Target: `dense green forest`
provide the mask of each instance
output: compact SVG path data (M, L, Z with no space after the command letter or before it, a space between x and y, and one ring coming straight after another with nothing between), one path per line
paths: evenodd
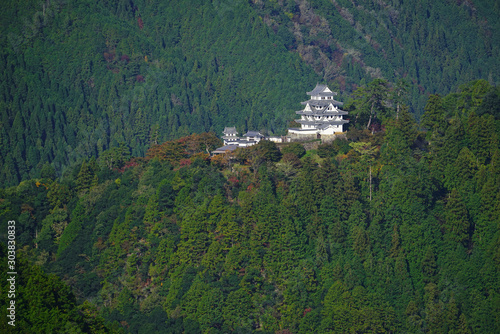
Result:
M374 78L384 78L394 83L404 77L411 85L411 104L417 116L421 115L429 93L446 94L457 89L461 83L480 78L498 83L500 72L498 54L500 43L499 25L500 7L498 1L414 1L398 0L392 1L352 0L290 0L286 1L255 1L253 6L261 14L265 21L282 39L288 49L297 51L305 62L311 65L317 73L339 90L350 92L354 87L366 84Z
M6 232L6 220L15 219L20 256L28 262L20 290L22 300L34 300L31 309L43 313L54 304L38 305L40 299L59 290L65 299L58 299L54 325L44 329L58 331L62 328L91 332L120 331L131 333L396 333L500 333L500 91L484 80L472 81L447 96L430 95L419 126L405 104L387 103L392 93L387 82L376 80L357 90L349 107L353 118L346 138L325 143L309 142L305 151L303 143L277 144L265 141L230 155L211 157L205 152L221 144L214 133L196 134L152 146L143 157L133 157L122 147L79 163L60 179L51 165L45 165L39 177L0 190L0 228ZM36 317L26 311L19 312L19 323L36 333ZM367 114L366 101L374 101L381 91L381 102L375 104L376 113ZM1 327L5 328L6 296L0 296ZM38 266L62 279L65 285L53 277L45 281ZM32 288L36 281L46 282L42 292ZM365 128L369 115L379 127ZM8 283L3 278L0 283L4 292Z
M55 274L47 275L36 265L26 263L25 258L17 261L16 287L15 291L16 297L8 300L14 300L18 318L8 318L7 314L11 313L6 309L11 304L5 302L8 296L6 292L10 290L6 284L2 286L2 307L0 325L1 333L10 333L14 332L27 333L120 333L120 328L105 325L105 321L99 314L95 306L86 301L78 305L75 296L68 285L63 283ZM3 284L9 280L7 264L6 248L1 244L0 248L1 268L0 277ZM18 317L21 312L22 317Z
M345 101L357 87L366 85L374 79L384 79L395 85L402 79L407 80L409 108L419 119L429 94L455 92L460 84L475 79L486 79L493 85L499 82L500 11L498 1L420 1L415 5L413 1L284 0L276 1L151 1L137 0L101 1L75 0L21 1L5 0L0 4L0 184L17 185L20 181L39 177L43 166L51 164L59 177L84 158L97 157L111 149L127 148L134 156L143 156L151 145L195 133L210 131L220 133L224 126L236 126L240 132L250 129L272 134L283 134L305 92L321 80L340 93L339 99Z
M92 1L86 0L4 1L0 5L0 239L6 244L9 220L16 220L16 327L9 326L7 249L0 244L0 331L27 333L447 333L500 333L500 2L493 0L423 1L395 0L184 0L170 1L146 0ZM270 135L284 135L306 95L320 81L338 93L350 120L348 132L336 141L277 144L266 141L231 154L212 157L207 153L222 144L218 136L225 126L235 126L240 133L254 129Z

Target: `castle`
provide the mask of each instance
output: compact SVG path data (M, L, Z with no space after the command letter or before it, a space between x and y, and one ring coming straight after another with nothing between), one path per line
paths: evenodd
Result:
M289 134L296 138L304 137L327 135L332 135L344 132L344 124L348 123L348 121L342 118L349 113L338 108L344 104L332 98L338 93L333 92L325 85L318 84L311 92L307 92L311 99L300 103L305 106L305 109L295 112L302 117L297 122L301 124L301 128L291 128L287 130Z
M344 104L332 98L338 93L333 92L325 85L318 84L311 92L307 92L311 99L300 103L305 106L305 109L295 112L302 117L295 122L301 124L301 128L288 128L288 136L284 137L266 137L256 131L248 131L243 137L239 137L235 127L226 127L223 132L224 146L212 152L214 154L221 154L228 151L232 151L239 147L248 147L256 144L261 140L268 140L276 142L288 142L296 140L301 140L313 138L321 138L321 136L335 136L335 134L344 132L344 125L350 121L342 118L349 113L338 108Z

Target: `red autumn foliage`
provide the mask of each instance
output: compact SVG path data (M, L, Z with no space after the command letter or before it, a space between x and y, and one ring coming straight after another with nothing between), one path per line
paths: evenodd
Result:
M144 25L143 21L141 17L138 17L137 21L138 23L139 28L142 30L144 26Z
M191 159L181 159L179 163L179 166L184 167L182 166L187 166L191 165L192 162Z
M124 173L127 169L132 168L139 166L139 164L137 158L132 158L132 159L125 163L125 165L121 168L116 170L121 173Z
M228 178L228 180L232 185L236 185L240 182L239 181L236 177L232 176Z
M163 161L167 161L176 166L180 165L184 166L188 164L187 160L189 160L189 164L194 160L201 158L207 161L209 152L222 145L220 139L213 133L203 133L201 134L193 134L176 140L168 141L159 145L155 145L150 148L146 154L146 159L149 160L156 158Z
M126 55L125 54L121 56L120 59L120 60L126 62L127 64L130 60L130 58Z
M139 82L144 82L145 80L143 76L141 75L137 75L136 77L136 81Z

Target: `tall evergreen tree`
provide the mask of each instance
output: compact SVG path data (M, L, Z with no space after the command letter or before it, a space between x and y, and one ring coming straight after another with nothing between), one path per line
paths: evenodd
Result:
M466 247L469 239L470 227L470 219L467 210L459 193L456 189L453 189L448 199L446 207L446 229L449 236L454 242L461 243Z

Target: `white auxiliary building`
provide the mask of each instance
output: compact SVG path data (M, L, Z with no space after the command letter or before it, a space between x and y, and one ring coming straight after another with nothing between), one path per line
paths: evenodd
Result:
M237 145L239 147L243 147L252 146L256 144L265 137L259 132L255 131L249 131L241 137L238 137L238 133L235 127L225 127L222 138L225 146L233 145Z
M238 133L235 127L225 127L222 138L224 143L224 146L216 149L212 154L221 154L234 151L236 148L253 146L258 143L265 138L260 132L256 131L249 131L241 137L238 136Z
M292 128L288 129L288 133L295 136L306 135L304 136L319 135L331 135L344 132L344 124L348 123L349 121L342 118L349 113L338 108L344 104L332 98L338 93L333 92L325 85L317 84L313 91L306 93L311 96L309 100L300 104L305 105L305 109L295 112L302 117L295 121L301 124L301 128Z

